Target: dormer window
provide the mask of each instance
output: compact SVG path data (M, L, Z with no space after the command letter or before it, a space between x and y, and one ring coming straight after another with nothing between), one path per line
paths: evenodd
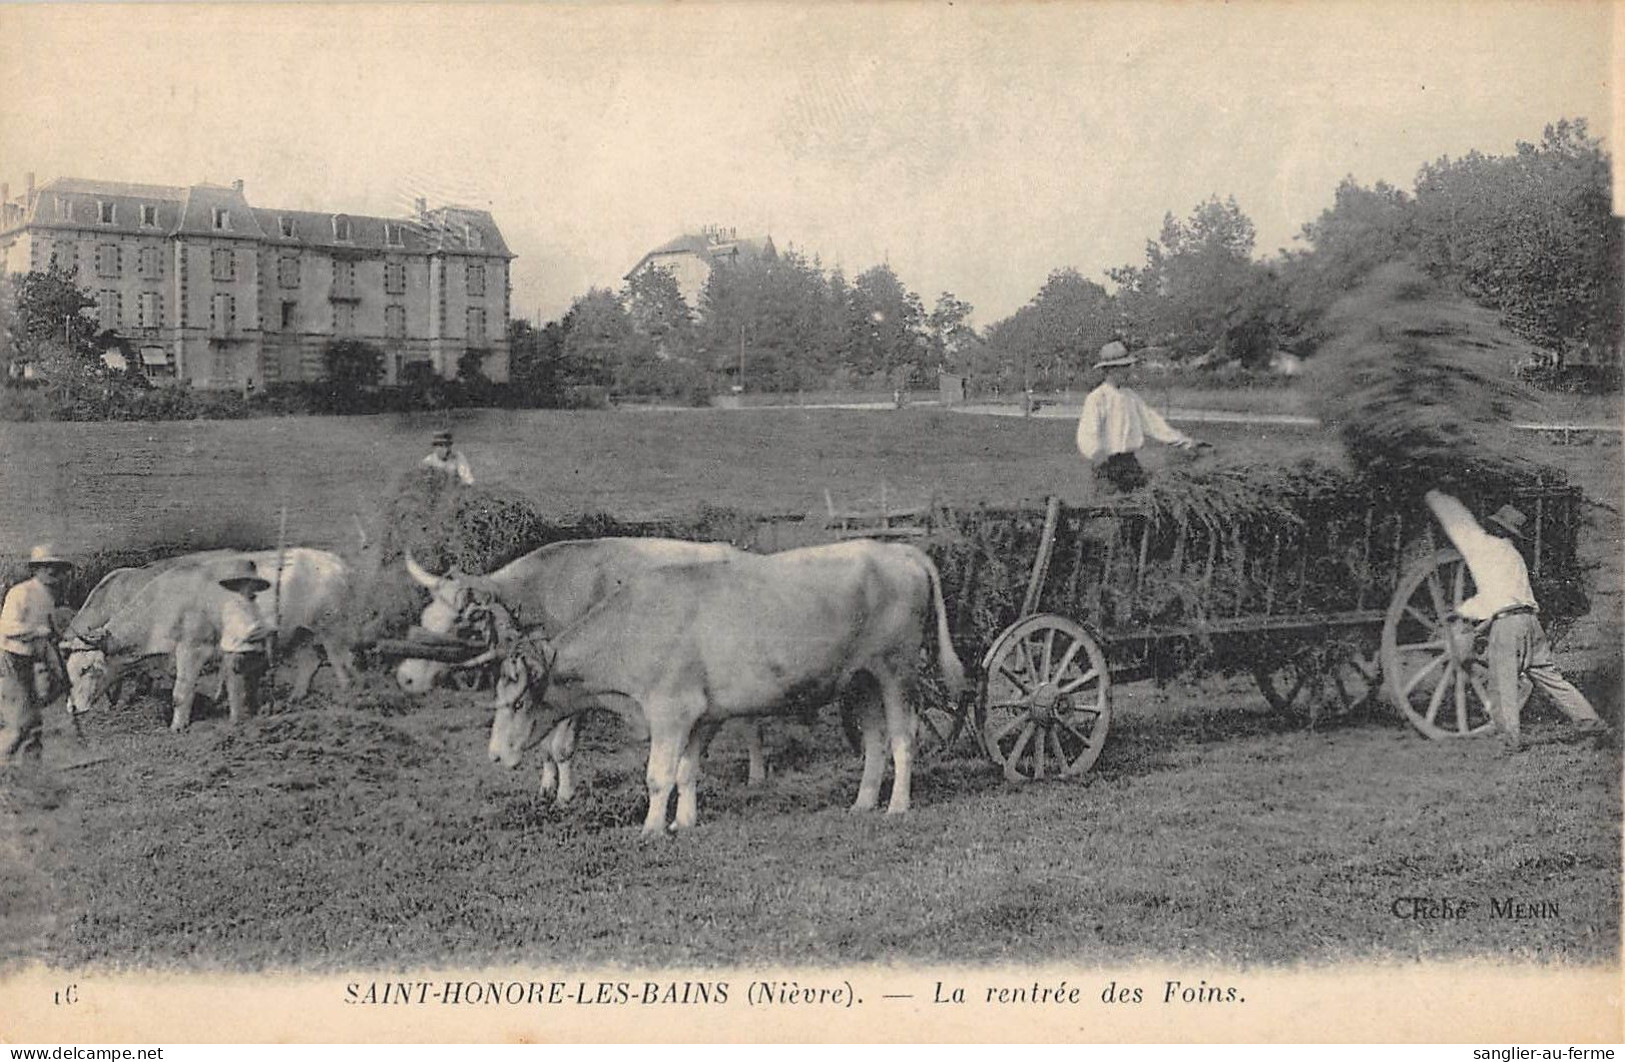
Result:
M393 222L384 222L384 235L386 245L399 247L404 245L402 224Z
M57 207L57 219L63 221L71 220L72 215L71 202L65 197L59 196L56 201Z
M483 233L477 228L471 225L465 225L465 238L466 246L472 250L478 250L482 248L483 244Z
M230 213L228 209L220 207L215 207L212 211L213 226L215 230L226 231L231 228L230 221Z
M346 242L352 240L350 219L343 215L335 215L332 220L333 230L335 240Z
M147 227L155 227L157 224L157 217L156 206L152 204L142 204L140 207L140 221L142 226Z
M98 200L99 218L101 224L114 224L116 221L116 203L109 201L102 201Z
M279 217L279 231L282 238L293 239L297 234L296 219L289 217Z

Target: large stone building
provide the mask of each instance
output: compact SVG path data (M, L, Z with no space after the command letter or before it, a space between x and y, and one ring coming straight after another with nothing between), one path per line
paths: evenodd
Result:
M691 310L698 310L700 298L713 268L718 264L756 258L776 253L771 237L738 238L734 229L709 226L698 233L682 235L644 255L623 279L629 280L642 270L658 268L674 275L685 301Z
M394 218L258 208L246 201L243 185L174 187L62 178L36 188L31 174L25 192L15 199L0 185L0 264L8 274L61 266L78 269L78 284L93 293L102 325L128 341L150 375L217 389L320 379L325 347L336 338L364 340L385 350L385 383L399 382L413 363L425 363L441 377L454 377L466 352L477 351L489 379L507 380L511 254L489 212L450 206L431 209L420 199L412 217Z

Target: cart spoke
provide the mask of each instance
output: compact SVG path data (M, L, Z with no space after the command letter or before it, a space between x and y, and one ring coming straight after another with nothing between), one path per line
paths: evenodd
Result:
M1005 775L1013 779L1020 780L1023 776L1019 773L1018 766L1037 725L1029 721L1024 721L1025 725L1010 753L1005 759Z
M1447 667L1435 685L1427 707L1425 718L1430 725L1434 722L1438 709L1442 703L1445 691L1447 690L1453 669Z
M1426 584L1435 612L1436 616L1442 617L1447 614L1448 609L1443 596L1443 589L1439 580L1437 570L1433 570L1428 573Z
M1441 651L1447 648L1447 642L1442 636L1425 642L1411 643L1396 646L1396 651L1400 653L1427 651ZM1375 679L1375 671L1367 671L1365 667L1360 667L1361 672Z
M1078 678L1057 687L1058 692L1062 694L1071 694L1081 689L1099 677L1099 672L1092 668L1090 670Z
M1053 651L1056 631L1053 627L1047 631L1043 646L1041 680L1046 678L1055 673L1051 669L1053 658Z
M1438 667L1449 664L1451 658L1446 654L1441 654L1433 657L1411 674L1402 689L1402 695L1407 698L1426 675Z
M1052 673L1056 676L1064 675L1071 666L1082 646L1080 641L1075 640L1067 647L1058 664Z
M1023 677L1012 672L1002 664L999 667L999 672L1024 695L1030 695L1033 690L1033 686L1024 681Z
M1468 682L1464 671L1457 668L1455 687L1455 700L1457 727L1458 732L1464 734L1468 732L1469 728L1467 720L1467 696Z
M1434 617L1428 617L1413 606L1407 604L1404 608L1404 612L1410 616L1425 629L1432 630L1437 626L1442 612Z
M1093 743L1090 736L1081 731L1068 720L1063 719L1058 721L1060 727L1078 739L1082 744L1085 750L1091 747Z
M997 747L1012 731L1028 722L1028 717L1024 714L1014 715L1007 721L993 729L988 736L988 742L990 746ZM1008 706L1012 707L1024 707L1022 706Z
M1046 772L1046 758L1049 736L1049 727L1038 727L1038 739L1033 746L1033 759L1034 763L1033 778L1042 778Z

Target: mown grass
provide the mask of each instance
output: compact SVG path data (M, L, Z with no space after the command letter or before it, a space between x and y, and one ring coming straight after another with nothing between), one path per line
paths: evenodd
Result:
M832 722L770 729L773 775L764 789L745 788L742 749L719 741L701 789L702 828L688 836L642 839L642 747L623 726L601 724L580 757L585 787L576 805L562 809L537 800L534 764L509 773L485 762L482 705L445 694L414 704L379 692L365 709L309 706L268 715L241 732L212 720L174 737L139 708L95 720L88 741L103 761L76 770L56 809L23 809L35 874L14 877L13 914L52 912L39 956L63 966L326 967L498 962L695 964L1170 960L1252 964L1480 956L1576 961L1612 959L1618 941L1619 763L1617 749L1558 743L1560 725L1538 720L1534 749L1505 761L1486 743L1439 746L1381 719L1312 733L1266 713L1239 690L1211 687L1206 703L1126 691L1111 745L1086 783L1012 787L968 745L920 770L914 812L904 820L848 813L860 766ZM1396 919L1391 904L1411 895L1557 903L1558 917L1526 922L1479 916L1448 923Z

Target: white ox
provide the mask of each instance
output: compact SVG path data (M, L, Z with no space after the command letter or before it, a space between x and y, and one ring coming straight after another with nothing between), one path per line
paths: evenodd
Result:
M488 752L493 762L516 768L539 734L606 697L634 701L650 729L645 834L663 829L672 788L679 790L673 829L691 828L697 821L696 781L699 759L715 730L729 719L790 712L830 702L856 674L867 673L877 683L883 710L867 697L861 713L865 764L854 810L876 807L889 737L895 778L888 814L909 808L918 669L934 611L938 662L945 685L956 695L964 683L964 671L951 645L938 572L926 554L911 546L859 541L759 557L743 554L724 564L672 567L645 572L553 640L523 640L503 661Z
M161 573L175 568L214 564L235 554L233 550L211 550L158 559L142 566L117 568L106 573L87 596L63 633L62 649L67 652L71 647L88 645L84 638L105 625ZM117 677L113 676L106 684L109 697L117 699ZM215 689L209 696L218 696L218 680ZM81 660L78 665L82 667L88 662Z
M501 604L521 628L540 631L544 636L558 634L637 575L647 571L675 565L723 562L742 554L730 545L655 538L612 538L561 541L539 548L484 576L452 572L439 577L426 571L408 554L405 565L412 578L431 593L431 600L420 615L419 626L431 635L452 636L481 596ZM576 746L577 724L574 716L559 723L541 744L543 763L542 794L554 793L556 804L568 803L576 790L570 764ZM447 664L411 657L397 667L397 682L409 693L427 692L448 669ZM759 730L751 726L746 733L750 759L750 782L756 785L765 775Z
M87 711L128 667L150 656L173 655L175 667L171 729L181 730L190 724L192 702L202 670L219 656L221 606L229 593L216 582L223 559L246 556L263 576L279 585L258 595L255 602L264 618L279 625L278 649L296 661L294 696L303 696L322 660L312 641L320 641L344 688L357 679L341 615L349 592L349 570L337 555L314 549L294 548L283 551L230 552L171 559L95 626L82 625L77 617L62 645L68 663L71 708L75 713Z

